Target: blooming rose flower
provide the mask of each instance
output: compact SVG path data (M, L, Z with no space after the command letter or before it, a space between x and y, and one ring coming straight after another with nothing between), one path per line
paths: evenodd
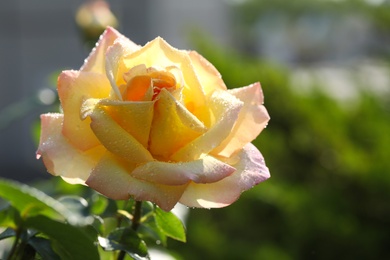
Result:
M195 51L186 51L175 49L159 37L142 47L134 43L112 28L107 28L79 71L63 71L58 78L58 91L62 107L62 113L50 113L41 115L42 131L37 157L42 157L47 170L52 174L61 176L66 182L85 184L112 199L151 200L167 212L178 202L191 207L224 207L236 201L242 192L265 180L270 176L261 154L251 142L264 128L269 120L269 116L263 104L263 94L259 83L228 91L216 68Z

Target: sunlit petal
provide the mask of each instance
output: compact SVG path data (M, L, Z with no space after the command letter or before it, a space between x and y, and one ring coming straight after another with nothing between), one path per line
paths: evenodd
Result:
M162 89L156 102L154 116L150 136L150 144L149 149L152 154L168 159L171 154L196 138L206 131L206 129L200 121L189 112L166 90Z
M103 194L110 198L120 200L118 199L126 200L130 198L141 201L144 200L154 202L161 208L167 211L170 211L178 201L187 185L173 186L162 185L154 183L150 183L142 180L137 179L131 176L130 173L134 167L126 163L121 162L111 154L106 154L94 169L86 183L92 188Z
M63 118L63 114L43 114L41 117L41 135L40 144L36 155L43 158L43 161L47 169L51 174L62 177L71 183L79 183L84 184L92 169L94 167L105 151L104 147L98 146L86 151L81 151L68 142L68 141L61 133Z
M207 184L201 184L191 183L187 188L180 200L181 203L190 207L215 208L224 207L229 205L238 199L242 192L251 188L255 185L269 178L270 176L269 171L265 164L263 157L254 145L248 143L243 149L243 150L229 160L229 163L236 168L236 171L231 175L218 182Z
M111 88L107 78L103 75L98 73L90 72L68 71L63 71L58 78L58 92L64 114L63 130L63 134L71 141L73 145L83 150L87 150L99 144L98 140L95 136L90 128L90 119L82 120L80 112L83 101L90 98L104 98L108 96Z
M155 183L170 185L182 185L192 181L196 183L210 183L218 181L228 176L234 172L235 168L210 156L205 156L204 158L189 162L172 163L155 161L147 163L137 167L132 173L136 178Z
M216 68L208 61L205 58L195 51L189 51L189 57L190 57L196 73L198 76L201 85L206 95L217 89L223 90L227 89L225 84L222 79L220 74Z
M134 137L128 132L119 125L109 114L103 106L97 105L93 111L90 116L91 120L91 128L101 143L108 150L117 156L125 160L130 163L143 163L149 161L154 160L152 156L146 148Z
M213 150L212 154L217 154L223 156L228 157L235 152L241 149L242 147L256 138L266 126L270 118L266 109L263 105L263 95L259 82L246 87L229 90L229 93L233 95L243 102L244 105L240 112L239 116L233 129L229 136L224 141L220 146Z
M189 161L198 159L203 154L207 154L222 143L224 139L228 137L238 117L238 115L243 105L243 103L239 100L225 91L215 91L209 101L209 106L215 119L214 125L205 133L186 145L170 157L176 161Z
M89 56L85 61L83 65L80 70L86 72L88 71L93 72L100 73L105 75L105 64L106 52L109 46L113 44L116 39L120 38L128 42L129 46L133 45L135 49L139 45L137 45L125 37L112 27L108 27L105 31L100 37L99 41L97 42L96 46L91 52Z

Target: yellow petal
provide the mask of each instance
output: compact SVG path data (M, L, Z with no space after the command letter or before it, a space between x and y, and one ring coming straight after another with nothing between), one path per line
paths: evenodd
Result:
M99 142L90 128L90 121L88 118L82 121L80 113L83 100L91 98L97 98L95 99L105 98L109 95L111 87L107 79L104 75L98 73L90 72L68 71L63 71L58 78L58 91L64 115L63 129L63 133L72 143L75 146L82 150L87 150L99 144Z
M183 95L184 97L184 103L194 102L194 107L200 107L205 105L205 96L197 76L195 73L191 60L187 52L176 49L171 46L161 38L159 36L139 50L127 56L124 60L125 65L129 69L141 64L145 64L146 67L157 67L166 68L175 67L179 68L183 75L184 83Z
M243 103L232 95L225 91L215 91L211 96L208 103L211 111L215 119L215 122L209 130L183 147L170 157L176 161L191 161L200 158L203 154L207 154L222 143L229 135L238 117L239 112L243 105Z
M151 183L131 177L130 173L134 167L130 165L126 162L122 162L117 158L111 154L107 153L94 169L86 183L87 185L108 197L112 199L119 200L119 199L126 200L131 197L136 200L143 201L150 201L155 203L164 210L169 211L172 209L180 198L187 185L175 186L159 185L161 184Z
M42 157L43 160L48 172L56 176L60 176L72 184L77 183L84 184L90 173L105 152L105 148L100 145L86 151L82 151L71 145L61 132L63 119L63 114L43 114L41 117L41 137L39 146L37 152L37 157Z
M206 131L206 129L201 122L184 108L166 89L162 89L158 97L155 105L155 109L150 136L150 144L149 149L153 155L168 160L170 155Z
M217 89L223 90L227 89L225 84L221 77L221 76L217 69L208 61L205 58L195 51L189 51L189 57L190 57L196 73L198 76L201 85L206 95L210 94L212 92Z
M130 163L142 163L153 160L152 156L146 148L134 137L119 125L109 114L102 106L98 105L93 111L90 116L91 120L91 127L96 136L100 141L103 146L109 151Z
M100 108L104 110L113 120L147 149L151 125L152 123L154 107L154 102L150 101L142 102L123 102L111 100L101 100L100 104Z
M241 110L235 126L230 134L219 147L212 151L212 154L217 154L221 156L228 157L235 152L241 149L242 147L256 138L266 126L270 118L266 109L262 104L264 99L260 84L256 83L246 87L229 90L229 93L233 95L243 102L244 106Z

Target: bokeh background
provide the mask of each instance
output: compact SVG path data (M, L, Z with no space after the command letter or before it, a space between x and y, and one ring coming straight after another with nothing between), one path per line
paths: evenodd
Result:
M227 208L210 210L190 209L186 221L188 241L184 244L169 240L169 253L177 259L267 259L273 260L308 259L390 259L390 1L386 0L268 0L183 0L145 1L127 0L108 1L117 23L104 11L84 12L84 20L93 22L82 30L75 18L80 6L88 1L15 0L2 2L0 12L0 176L29 183L50 177L39 160L35 159L37 125L40 113L58 109L55 87L56 76L60 70L80 67L91 48L90 41L98 30L97 22L113 22L121 32L137 43L144 44L159 35L176 47L184 49L196 49L216 66L229 88L240 87L260 80L265 96L265 104L271 116L270 124L254 142L263 153L272 176L269 180L244 193L237 202Z

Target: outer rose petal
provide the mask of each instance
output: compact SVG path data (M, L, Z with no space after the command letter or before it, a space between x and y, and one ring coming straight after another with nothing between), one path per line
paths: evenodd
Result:
M91 124L91 128L92 130L105 148L117 156L122 158L129 163L133 164L142 163L154 160L152 156L146 148L130 134L114 121L104 109L98 105L93 111L90 117L92 121Z
M235 152L241 149L242 147L256 138L266 126L270 118L266 109L262 104L264 100L260 84L256 83L246 87L229 90L229 93L233 95L243 102L244 105L240 112L239 116L232 131L222 144L213 151L212 154L217 154L221 156L228 157Z
M169 185L182 185L192 181L196 183L210 183L218 181L232 174L237 169L210 156L205 156L204 158L190 162L178 163L172 163L153 161L137 167L131 174L134 177L150 182Z
M111 88L107 78L101 74L90 72L68 71L63 71L58 78L58 91L64 113L63 133L72 143L75 146L82 150L87 150L99 144L98 140L95 136L90 128L90 119L82 120L80 114L80 110L84 99L93 98L104 98L109 95Z
M42 156L45 165L48 171L49 172L54 175L58 175L64 178L67 182L84 184L92 169L105 151L104 147L98 146L87 151L83 152L71 145L61 133L63 118L63 114L43 114L41 117L41 135L40 144L37 151L37 157Z
M206 129L200 121L189 112L178 102L174 98L166 89L162 89L156 102L154 116L151 129L149 143L150 144L149 149L154 156L161 156L167 160L174 152L206 131Z
M216 121L208 131L183 147L170 157L171 159L177 161L190 161L198 159L203 154L207 154L222 143L222 142L230 133L238 117L239 112L243 105L243 103L239 100L225 91L215 91L210 98L208 104Z
M195 51L189 51L189 57L190 57L196 73L202 86L205 93L207 95L216 89L225 90L227 89L225 84L222 79L220 74L216 68L208 61L205 58Z
M133 167L131 167L126 163L123 164L116 159L113 155L107 154L98 164L93 171L87 181L87 185L106 196L110 198L118 200L121 199L125 200L132 197L136 200L147 200L155 203L164 210L169 211L173 208L180 198L187 185L173 186L162 185L139 180L131 176L130 173Z
M236 201L242 192L251 188L255 185L269 178L270 176L269 171L264 162L263 157L256 147L250 143L245 146L241 152L230 159L237 162L231 165L238 169L230 176L218 182L207 184L201 184L191 183L187 188L180 200L180 203L190 207L214 208L225 207Z
M106 52L108 47L112 45L117 38L121 38L128 42L129 46L133 45L135 49L139 45L137 45L118 32L118 31L111 27L107 27L107 28L101 36L95 47L92 51L89 56L85 61L83 65L80 70L83 71L87 71L100 73L105 75L105 58Z

